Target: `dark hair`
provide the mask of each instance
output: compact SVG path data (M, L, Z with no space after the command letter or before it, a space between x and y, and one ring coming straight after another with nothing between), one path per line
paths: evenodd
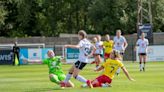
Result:
M77 33L80 35L84 38L87 38L87 33L83 30L81 30Z

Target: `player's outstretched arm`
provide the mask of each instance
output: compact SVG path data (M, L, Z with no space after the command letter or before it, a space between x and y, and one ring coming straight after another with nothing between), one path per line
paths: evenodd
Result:
M79 49L81 47L78 45L66 45L63 47L68 48L75 48Z
M131 78L126 68L124 67L122 67L122 69L124 73L130 81L136 81L132 78Z
M63 57L61 57L60 62L63 62L61 63L66 64L66 59Z
M93 71L100 71L104 69L104 67L102 66L98 68Z
M23 59L23 61L22 59L23 63L27 63L38 64L42 64L42 61L40 60L35 60Z

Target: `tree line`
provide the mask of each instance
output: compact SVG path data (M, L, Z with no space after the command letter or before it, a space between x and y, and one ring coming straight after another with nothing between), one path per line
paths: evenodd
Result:
M41 36L57 36L61 33L77 33L78 30L83 29L87 31L87 33L94 34L106 34L108 33L112 35L115 34L115 30L118 29L122 29L124 34L129 34L136 33L137 11L137 0L0 0L0 36L11 37L18 37ZM156 32L160 32L164 31L164 0L152 0L153 27L153 31ZM143 0L144 3L148 0Z

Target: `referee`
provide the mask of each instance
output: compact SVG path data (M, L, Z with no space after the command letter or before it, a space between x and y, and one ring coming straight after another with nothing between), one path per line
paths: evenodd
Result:
M19 59L19 55L20 49L17 45L17 42L15 42L13 48L13 52L14 56L13 65L15 65L16 59L16 57L18 61L18 65L20 65Z

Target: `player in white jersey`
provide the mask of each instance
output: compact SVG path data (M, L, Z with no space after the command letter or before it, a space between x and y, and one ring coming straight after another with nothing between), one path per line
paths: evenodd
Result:
M115 49L121 52L122 56L123 55L126 48L127 48L128 44L124 36L121 35L121 30L117 30L116 35L114 38L114 49Z
M138 52L140 63L139 61L140 67L140 71L145 71L145 67L146 61L147 50L149 43L148 39L145 38L145 33L142 33L141 36L141 38L137 40L136 45L137 47L138 45ZM143 61L144 64L142 64ZM136 47L135 48L136 50Z
M128 44L124 36L121 35L121 30L117 30L116 32L116 36L114 38L114 49L118 50L119 51L120 51L121 56L122 54L122 58L123 60L123 55L125 51L126 47L127 49ZM120 72L120 68L119 68L116 73L118 75Z
M90 64L92 64L96 63L96 68L98 68L100 64L101 60L102 61L101 57L103 53L103 42L101 41L101 37L102 36L98 35L94 38L95 44L94 44L96 48L95 54L94 52L94 56L95 60Z
M65 80L63 81L65 82L61 82L61 86L64 87L65 87L65 84L67 84L72 76L72 74L74 78L80 81L88 84L88 86L90 86L92 88L91 82L83 77L84 76L79 75L79 72L85 67L88 62L88 58L95 52L95 48L87 39L87 35L85 31L84 30L80 30L78 33L78 36L80 41L78 45L65 45L65 48L75 48L79 49L79 53L80 51L78 61L74 63L72 67L70 69L68 74L67 75Z

